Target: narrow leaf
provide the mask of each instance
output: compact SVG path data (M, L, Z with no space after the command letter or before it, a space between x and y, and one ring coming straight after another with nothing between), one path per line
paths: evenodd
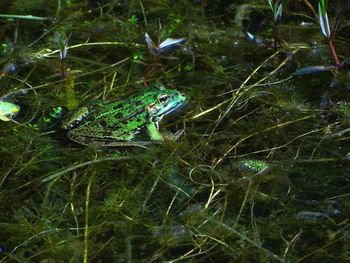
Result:
M276 21L281 19L282 15L282 2L278 7L276 14L275 13L275 18L274 18Z
M155 48L155 44L154 43L148 34L145 32L145 38L148 48L151 52L154 52Z
M172 50L182 44L186 42L186 39L182 38L178 39L167 38L167 39L160 43L160 44L156 49L156 50L158 53L167 52Z
M268 0L268 1L270 8L274 14L274 5L273 0Z
M326 39L330 37L330 29L328 20L328 16L326 12L323 16L322 12L320 2L319 5L319 21L322 33Z
M306 75L311 74L319 73L321 72L330 71L336 68L333 66L308 66L310 67L306 67L296 70L293 74L293 75L298 76Z

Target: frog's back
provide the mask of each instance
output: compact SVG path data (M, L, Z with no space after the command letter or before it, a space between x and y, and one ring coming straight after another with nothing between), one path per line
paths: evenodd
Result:
M131 97L127 99L110 102L105 104L101 102L97 103L90 107L87 117L82 120L77 127L68 132L68 136L72 139L80 143L83 138L84 140L84 145L86 140L103 140L126 141L132 140L137 133L147 124L147 105L137 97Z

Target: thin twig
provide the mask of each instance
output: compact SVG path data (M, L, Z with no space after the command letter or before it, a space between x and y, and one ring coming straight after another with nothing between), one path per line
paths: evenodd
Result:
M50 181L65 174L83 167L98 163L109 161L121 161L135 159L143 158L143 156L139 156L141 155L137 156L125 156L109 157L93 160L92 160L85 162L72 166L67 167L60 171L52 174L51 175L43 176L42 180L40 181L44 183Z

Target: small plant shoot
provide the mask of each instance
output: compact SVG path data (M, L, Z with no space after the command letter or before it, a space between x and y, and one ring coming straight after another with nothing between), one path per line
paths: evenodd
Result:
M324 37L325 37L329 44L333 58L335 63L335 68L340 69L342 65L339 59L332 40L332 36L330 28L328 16L327 11L327 7L328 1L326 0L319 0L318 3L319 25L320 24L321 31Z
M150 53L154 55L158 55L162 53L165 53L170 52L178 48L187 41L186 40L185 38L174 39L172 38L168 38L161 42L159 41L157 45L155 44L148 34L149 33L145 33L145 39Z

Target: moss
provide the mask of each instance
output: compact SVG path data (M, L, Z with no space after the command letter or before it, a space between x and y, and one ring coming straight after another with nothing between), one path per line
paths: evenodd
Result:
M350 110L349 103L345 101L341 101L337 103L334 108L334 111L340 115L340 119L345 125L349 125L350 123Z
M43 16L43 13L49 12L53 15L53 12L50 12L52 10L55 10L55 5L56 3L54 1L50 2L48 2L44 0L35 0L31 1L19 0L14 0L16 1L11 1L11 8L13 13L20 14L30 14L38 16Z

